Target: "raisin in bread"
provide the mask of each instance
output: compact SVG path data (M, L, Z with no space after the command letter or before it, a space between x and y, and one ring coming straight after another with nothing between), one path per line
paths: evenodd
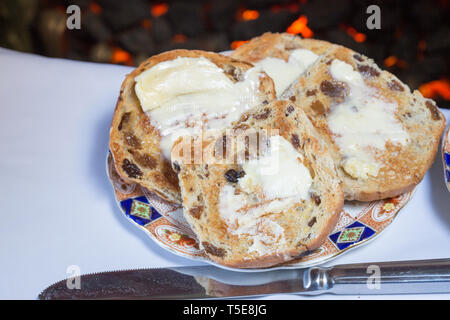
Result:
M179 138L172 149L172 166L178 174L183 201L184 214L192 229L197 235L202 247L212 261L229 267L246 268L267 267L288 261L307 251L319 247L335 226L343 205L343 194L333 161L326 145L301 109L288 101L274 101L262 105L244 114L232 129L216 132L211 137L208 132L201 140L188 137Z
M284 98L297 101L327 143L335 161L339 176L343 181L343 188L346 199L353 200L368 201L397 196L414 188L422 179L434 160L441 135L447 122L433 100L424 98L419 91L410 92L410 88L393 75L380 69L371 59L341 46L335 46L317 60L283 95Z
M173 171L168 157L162 154L162 140L163 134L158 122L153 119L152 112L144 112L142 101L146 103L156 103L156 98L166 98L172 94L176 99L180 99L172 90L181 90L180 94L186 96L196 94L195 80L201 81L201 70L191 66L191 70L196 70L190 74L186 66L181 65L178 69L169 63L176 60L200 62L206 71L210 71L222 81L216 88L216 82L203 83L202 92L209 90L217 93L217 100L211 103L211 108L220 101L222 89L218 86L223 84L223 76L228 80L227 86L238 86L246 81L247 74L253 67L250 63L244 62L215 53L195 50L173 50L156 55L148 59L127 76L122 85L112 122L110 132L110 149L112 153L117 171L125 180L139 184L167 200L173 202L180 203L181 199L177 175ZM258 72L257 88L247 91L255 96L256 102L275 99L273 81L264 72ZM145 75L147 71L152 73L155 68L161 69L146 80L147 88L137 87L139 76ZM159 76L173 84L163 89L161 83L157 82ZM171 113L188 115L189 110ZM159 116L165 120L166 112L160 112ZM181 122L175 125L183 129L185 124ZM236 107L235 113L246 111L242 106L243 111ZM217 117L223 117L223 113L218 113ZM167 110L172 111L173 103Z

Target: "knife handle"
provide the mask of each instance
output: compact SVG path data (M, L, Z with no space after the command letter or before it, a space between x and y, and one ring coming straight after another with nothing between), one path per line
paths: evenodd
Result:
M339 265L328 268L312 268L303 275L304 284L308 291L312 293L322 293L325 291L338 294L391 294L450 293L450 259L435 259L433 260L423 260L391 262L366 263Z

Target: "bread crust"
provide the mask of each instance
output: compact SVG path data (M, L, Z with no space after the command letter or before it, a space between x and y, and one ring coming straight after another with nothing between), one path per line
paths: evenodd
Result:
M224 70L227 75L235 81L238 74L252 68L252 64L216 53L198 50L173 50L153 56L146 60L126 77L122 85L110 129L110 141L109 145L117 172L126 181L137 183L155 193L162 198L173 203L182 203L177 176L173 171L170 162L162 156L159 145L161 138L159 131L153 126L150 117L143 112L134 90L135 77L157 64L166 61L174 60L179 57L206 58ZM260 79L260 95L269 100L275 99L275 91L271 78L264 74Z
M260 36L253 38L247 43L237 48L231 55L234 58L255 63L267 57L279 58L288 61L290 52L297 49L306 49L311 51L318 55L322 55L332 49L335 45L325 41L312 39L303 39L298 36L286 33L273 33L267 32Z

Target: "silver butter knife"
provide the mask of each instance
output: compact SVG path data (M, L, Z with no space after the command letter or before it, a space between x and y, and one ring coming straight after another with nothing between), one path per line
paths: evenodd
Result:
M54 284L43 291L39 296L40 300L53 299L201 299L235 297L247 297L282 293L312 295L325 293L359 295L368 294L408 294L431 293L450 293L450 259L363 263L339 265L331 267L315 267L304 269L288 269L257 272L242 272L230 271L211 266L185 267L158 269L143 269L107 272L83 275L78 278L70 278ZM74 283L79 283L74 288Z

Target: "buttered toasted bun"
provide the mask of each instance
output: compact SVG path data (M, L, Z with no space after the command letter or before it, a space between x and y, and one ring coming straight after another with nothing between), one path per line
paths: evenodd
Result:
M312 122L327 142L335 161L339 175L342 179L345 198L351 200L369 201L396 196L410 190L420 182L431 165L435 156L440 137L445 125L445 119L433 100L424 98L418 91L411 92L409 88L393 75L380 69L372 60L349 49L337 45L319 58L297 81L283 96L292 100L297 100Z
M346 199L351 200L371 201L394 196L410 190L419 183L430 166L435 156L440 136L446 120L432 100L426 99L417 91L411 93L410 89L392 74L381 70L368 58L349 49L320 40L306 39L286 34L268 33L254 39L238 48L232 56L261 66L274 80L278 96L298 103L327 142L332 153L340 176L344 182L343 187ZM293 75L282 71L283 67L274 67L276 63L291 71ZM301 64L305 68L295 68ZM301 55L296 54L300 49Z
M226 128L238 119L242 113L263 102L274 99L275 95L273 82L265 73L248 63L218 54L204 51L174 50L154 56L143 62L139 67L126 77L121 89L110 131L110 147L117 170L121 176L127 180L138 183L167 200L180 203L181 201L177 175L172 171L170 163L170 152L174 141L181 135L195 135L205 129L214 128Z
M274 101L251 110L243 115L240 122L230 130L220 132L211 139L205 139L199 143L194 140L179 138L174 147L179 153L172 153L173 167L178 173L183 200L184 215L200 241L202 247L213 261L228 266L242 268L266 267L291 260L303 252L319 247L334 227L343 205L343 194L332 159L326 146L302 110L287 101ZM194 154L195 145L202 145L202 162L186 160L186 154Z

